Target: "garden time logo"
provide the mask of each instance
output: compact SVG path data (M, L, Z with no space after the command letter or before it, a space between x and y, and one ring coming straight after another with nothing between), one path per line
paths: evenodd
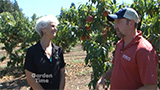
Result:
M36 74L34 73L31 75L33 79L34 77L37 83L49 83L49 79L54 77L53 76L52 74L45 74L47 73L41 74Z

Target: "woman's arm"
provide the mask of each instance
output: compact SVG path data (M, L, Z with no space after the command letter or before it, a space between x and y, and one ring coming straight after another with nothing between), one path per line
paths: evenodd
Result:
M25 70L26 75L27 77L27 81L29 85L34 89L32 90L44 90L42 86L37 82L36 81L33 77L32 77L34 73L31 72L27 70Z
M60 84L60 89L58 90L64 90L65 84L65 67L61 69L61 73Z

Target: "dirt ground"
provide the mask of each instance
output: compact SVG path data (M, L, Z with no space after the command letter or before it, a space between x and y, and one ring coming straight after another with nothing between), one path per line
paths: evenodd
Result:
M64 56L64 58L66 62L66 81L65 90L89 90L88 85L88 84L90 81L90 76L92 71L91 67L86 66L84 62L84 61L86 54L82 49L81 45L79 43L77 46L72 49L71 50L69 53L65 53ZM28 90L30 88L28 84L27 83L25 73L24 75L22 71L18 71L18 69L14 68L5 68L7 64L7 60L0 62L0 71L4 71L2 72L4 73L0 72L0 90L6 90L10 89L15 90ZM0 57L1 57L5 54L4 51L0 50Z

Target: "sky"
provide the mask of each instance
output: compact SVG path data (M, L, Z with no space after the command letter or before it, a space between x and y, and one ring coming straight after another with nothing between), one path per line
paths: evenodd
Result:
M49 15L53 14L51 15L55 15L55 16L60 14L60 11L62 7L66 9L70 9L69 8L72 2L75 3L76 7L77 7L81 4L86 4L86 2L90 1L88 0L15 0L17 1L19 6L22 10L22 11L25 15L27 17L31 18L31 16L35 13L38 17L40 16ZM116 0L117 2L121 4L122 2L129 3L130 3L130 4L134 2L131 0ZM10 0L13 2L14 2L14 0Z

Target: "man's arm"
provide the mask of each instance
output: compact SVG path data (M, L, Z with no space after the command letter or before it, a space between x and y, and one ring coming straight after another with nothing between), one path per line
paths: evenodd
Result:
M62 67L61 72L60 85L60 90L64 90L65 84L65 68L63 68Z
M96 90L99 90L99 85L102 84L104 89L105 87L105 79L110 79L111 77L112 70L111 68L108 72L104 73L98 81L96 86Z
M144 85L144 86L138 89L139 90L158 90L158 89L157 85Z
M27 70L25 70L26 75L28 84L34 89L32 90L44 90L42 86L37 82L36 81L33 77L33 74L35 74Z
M155 84L156 85L152 84L154 85L145 85L142 87L137 90L159 90L157 85ZM157 67L157 72L160 72L158 70L158 69ZM159 65L158 66L159 68ZM159 74L159 73L158 73L158 74Z

